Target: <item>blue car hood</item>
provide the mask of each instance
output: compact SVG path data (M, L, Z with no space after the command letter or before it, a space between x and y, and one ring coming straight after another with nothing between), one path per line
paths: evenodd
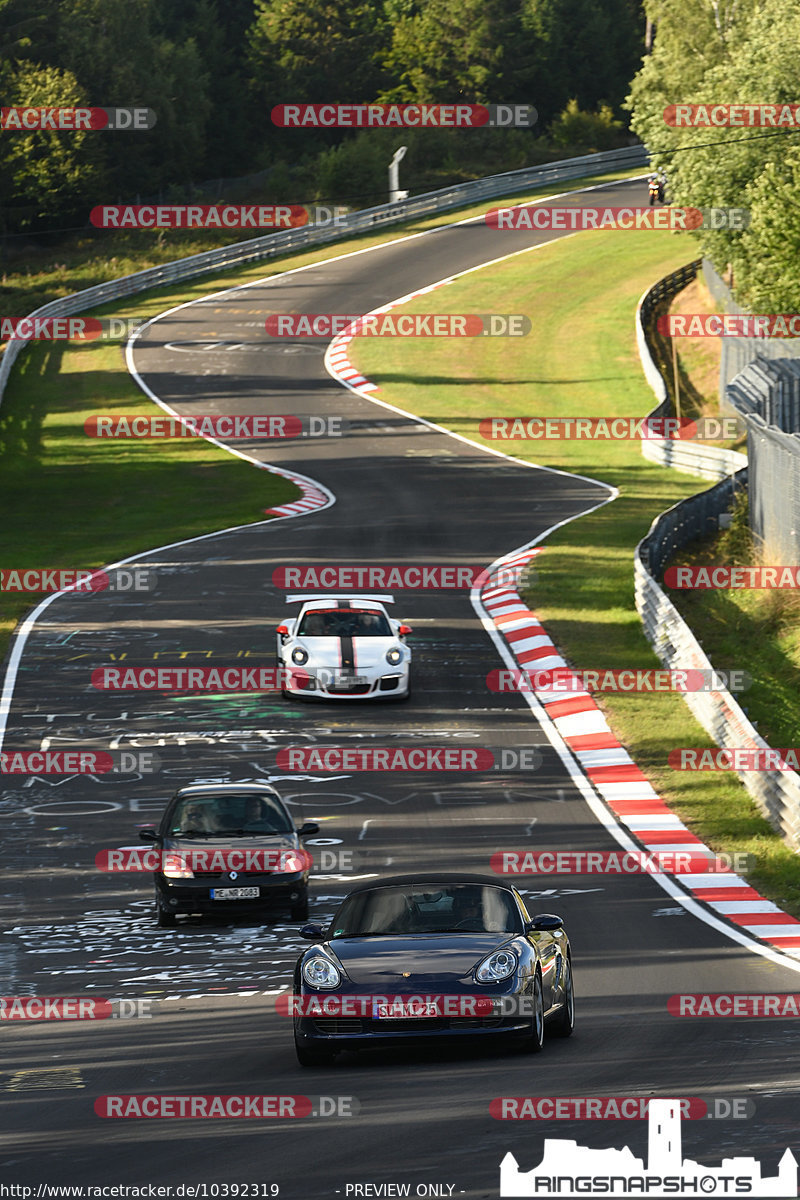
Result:
M416 988L435 984L443 986L450 982L454 984L469 977L474 967L493 950L507 942L513 935L506 933L457 933L418 935L394 935L333 939L328 943L332 952L338 957L352 982L358 986L371 986L380 991L390 987ZM410 977L404 978L403 972L410 973Z

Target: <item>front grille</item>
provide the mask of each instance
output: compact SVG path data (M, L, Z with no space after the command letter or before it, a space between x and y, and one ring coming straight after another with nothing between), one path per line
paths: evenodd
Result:
M328 693L334 695L367 695L370 691L371 685L361 685L354 687L344 687L331 683L327 689Z
M379 690L384 692L389 691L396 690L399 686L400 681L399 677L389 677L380 679Z
M336 1035L359 1034L363 1032L363 1023L361 1019L355 1018L326 1018L314 1020L314 1027L316 1031L323 1034Z

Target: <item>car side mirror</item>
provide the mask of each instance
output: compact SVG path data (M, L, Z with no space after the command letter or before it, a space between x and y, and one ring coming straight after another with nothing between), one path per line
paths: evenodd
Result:
M289 634L288 627L284 624L280 624L277 628L277 634L284 639L288 638Z
M563 919L558 915L544 913L546 914L540 914L526 924L526 932L554 932L563 928Z
M307 837L317 833L320 831L320 827L318 823L314 822L305 822L298 831L298 837Z
M402 637L412 633L413 632L413 628L406 624L400 624L398 634Z
M147 827L139 829L139 840L146 842L156 842L158 839L158 835L157 830L153 827Z
M323 928L320 924L314 923L308 923L301 927L300 931L300 936L309 941L318 941L322 939L324 934Z

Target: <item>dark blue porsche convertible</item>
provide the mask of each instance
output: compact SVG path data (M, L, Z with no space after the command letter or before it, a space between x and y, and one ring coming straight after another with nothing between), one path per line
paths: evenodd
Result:
M481 875L432 873L392 877L358 886L344 899L327 930L313 923L303 927L302 935L313 943L296 963L291 1001L297 1057L303 1067L329 1064L339 1052L469 1038L515 1040L532 1053L542 1049L546 1027L557 1036L570 1036L574 1023L574 999L570 945L560 917L550 914L530 915L518 890L506 883Z

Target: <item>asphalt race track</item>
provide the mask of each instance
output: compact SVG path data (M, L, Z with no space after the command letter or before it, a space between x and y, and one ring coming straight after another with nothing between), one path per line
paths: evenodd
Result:
M306 516L258 523L141 555L158 577L154 592L62 596L46 607L25 644L5 735L4 749L75 746L157 753L158 771L120 776L33 778L4 792L0 813L5 849L0 965L4 996L89 995L147 1001L153 1019L2 1025L0 1182L7 1184L277 1184L284 1200L357 1195L348 1184L408 1184L413 1194L497 1197L500 1160L511 1149L524 1170L540 1163L543 1137L571 1138L588 1147L625 1146L647 1159L646 1121L496 1121L489 1102L500 1096L687 1096L751 1100L749 1119L683 1121L684 1154L716 1167L723 1155L756 1156L769 1176L798 1129L796 1033L790 1020L681 1020L667 1014L667 998L677 992L794 992L798 973L753 954L684 911L649 876L580 876L521 881L533 909L562 913L573 945L577 999L577 1033L533 1058L510 1050L343 1056L331 1070L303 1070L296 1064L289 1021L275 1013L275 996L288 988L300 942L294 926L192 920L173 931L156 929L148 877L103 875L93 864L99 850L137 844L137 826L154 820L173 789L190 781L272 779L300 817L320 821L311 918L323 922L354 880L419 868L488 871L491 853L506 848L613 850L617 845L595 819L521 697L488 691L485 676L502 664L465 591L397 592L394 612L413 626L413 694L406 704L297 704L278 695L181 696L93 689L90 672L102 665L273 665L275 625L290 611L271 573L286 564L488 564L610 497L603 484L516 464L376 405L336 384L323 369L325 341L266 339L263 321L273 312L364 312L458 272L563 234L494 231L478 223L456 225L207 298L155 320L133 346L135 367L149 391L178 413L290 414L345 418L348 436L244 445L246 453L324 484L336 502ZM543 763L536 773L290 775L276 767L276 753L288 745L540 747ZM142 1094L295 1095L336 1098L343 1115L267 1120L113 1120L95 1115L98 1096ZM644 183L610 185L600 195L610 204L643 203Z

